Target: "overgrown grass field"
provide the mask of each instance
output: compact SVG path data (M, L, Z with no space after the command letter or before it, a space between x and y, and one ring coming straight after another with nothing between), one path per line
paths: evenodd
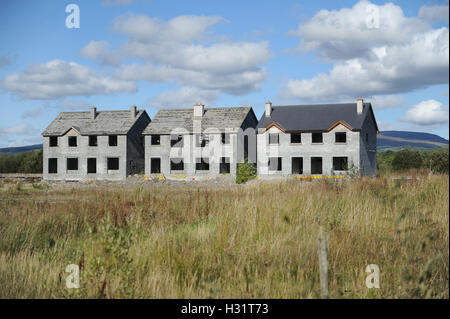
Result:
M211 189L197 185L149 185L144 187L79 187L71 189L58 187L0 187L0 298L320 298L317 246L317 237L320 225L327 229L329 244L330 298L449 298L449 175L418 174L412 179L397 179L387 176L336 182L330 180L261 182L256 180L247 184ZM68 264L78 264L81 270L80 289L66 289L66 269ZM369 264L377 264L380 269L380 289L367 289L365 268Z

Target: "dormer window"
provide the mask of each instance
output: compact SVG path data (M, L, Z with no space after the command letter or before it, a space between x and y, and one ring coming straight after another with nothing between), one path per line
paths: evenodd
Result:
M76 147L77 145L77 137L75 136L69 136L68 139L68 143L69 147Z
M346 132L336 132L335 135L335 143L346 143Z
M277 133L269 133L269 144L279 144L279 134Z

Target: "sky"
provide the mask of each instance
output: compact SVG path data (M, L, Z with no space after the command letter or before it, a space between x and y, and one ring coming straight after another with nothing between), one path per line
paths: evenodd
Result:
M434 133L448 139L449 131L449 2L436 0L414 1L259 1L90 0L56 1L52 0L0 1L0 147L28 145L42 143L41 133L61 111L87 111L92 104L99 110L123 110L135 105L153 117L160 108L190 108L194 103L201 102L207 107L252 106L258 118L263 114L265 101L269 100L275 105L288 105L355 102L359 95L372 104L380 130L402 130Z

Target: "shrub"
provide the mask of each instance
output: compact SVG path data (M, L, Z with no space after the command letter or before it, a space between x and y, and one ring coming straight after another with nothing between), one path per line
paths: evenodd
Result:
M394 170L406 170L415 168L416 169L420 169L422 166L423 161L423 157L420 151L408 149L404 149L397 152L396 153L392 162L392 166Z
M440 150L435 150L427 152L424 157L423 164L423 166L428 168L434 172L437 173L448 174L449 172L449 149L438 149Z
M244 163L239 163L237 166L236 179L236 183L241 184L247 182L247 181L256 177L256 169L255 164L251 163L250 163L246 160L245 159Z

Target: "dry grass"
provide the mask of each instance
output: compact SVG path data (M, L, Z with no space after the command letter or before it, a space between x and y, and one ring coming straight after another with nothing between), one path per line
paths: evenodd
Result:
M343 183L324 181L305 182L297 181L254 183L213 190L194 186L152 186L128 188L109 188L87 187L75 189L50 189L12 187L0 194L0 298L83 298L87 297L100 298L316 298L320 296L316 238L320 225L326 226L329 238L330 296L334 298L449 298L449 176L430 176L418 173L411 179L392 179L388 176L373 179L363 178ZM66 266L73 263L81 265L81 289L65 289ZM381 269L381 289L368 289L365 285L365 266L376 263Z

